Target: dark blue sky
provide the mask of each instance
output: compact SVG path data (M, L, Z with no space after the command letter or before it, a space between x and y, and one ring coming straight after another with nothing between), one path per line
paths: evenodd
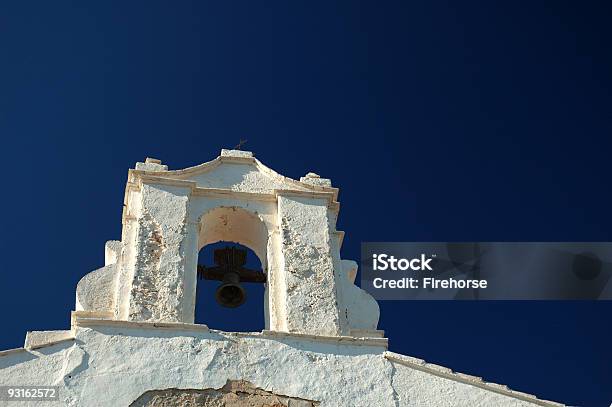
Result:
M103 264L103 242L120 238L123 191L128 168L147 156L158 157L175 169L208 161L243 137L259 159L284 175L297 178L311 170L331 179L341 190L340 229L347 231L342 257L358 260L361 241L494 241L612 241L612 194L610 190L612 50L611 12L604 2L330 2L57 2L4 3L0 18L0 126L4 186L0 202L3 218L0 308L4 310L0 349L22 346L26 330L67 329L78 278ZM608 405L612 400L612 350L610 344L612 302L381 302L381 328L386 330L393 351L415 356L549 399L587 406Z

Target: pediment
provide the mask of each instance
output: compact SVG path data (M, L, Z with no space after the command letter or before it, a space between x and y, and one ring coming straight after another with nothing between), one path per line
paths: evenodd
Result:
M216 166L210 170L191 175L183 179L196 182L198 187L205 188L227 189L235 191L261 193L271 193L276 189L284 189L304 191L308 189L295 181L291 182L283 177L265 173L254 163L226 162L222 161Z
M214 160L189 168L178 170L166 170L167 167L156 164L145 164L132 171L134 175L142 174L151 177L184 181L190 181L196 184L197 188L230 190L241 192L267 194L272 194L276 190L327 192L333 193L335 199L338 189L317 183L318 179L314 180L304 177L299 181L284 176L275 172L247 152L228 150L223 150L222 154Z

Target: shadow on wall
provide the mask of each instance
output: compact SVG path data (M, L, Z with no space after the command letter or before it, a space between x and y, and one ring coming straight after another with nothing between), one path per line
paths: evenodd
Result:
M265 328L264 309L264 297L265 285L261 283L240 283L246 293L246 301L241 305L235 308L222 307L215 299L216 290L221 285L221 281L207 280L198 278L196 290L195 319L195 324L205 324L212 329L234 332L260 332ZM251 249L233 242L218 242L205 246L199 251L198 264L207 267L215 266L214 257L214 250L229 247L234 247L247 251L245 267L256 270L261 270L261 263L257 256Z

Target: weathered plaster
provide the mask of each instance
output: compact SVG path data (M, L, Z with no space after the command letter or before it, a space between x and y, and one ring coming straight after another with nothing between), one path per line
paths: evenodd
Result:
M99 325L75 326L75 339L36 350L0 355L0 385L33 384L50 383L60 386L60 401L47 405L78 406L128 406L148 392L169 389L223 389L229 381L247 381L262 392L303 400L311 400L330 407L354 406L503 406L558 405L496 385L457 375L451 371L385 351L385 345L354 344L302 336L228 333L213 331L182 330L168 326L157 327L151 323L126 322L98 320Z
M303 177L300 178L300 182L306 183L312 185L320 186L325 187L332 187L331 180L326 178L321 178L318 174L310 172Z
M179 187L152 185L142 185L143 213L139 220L139 226L136 245L136 260L130 296L129 320L183 321L184 305L184 287L183 280L185 271L184 264L185 254L183 244L186 233L187 212L189 191Z
M169 170L167 165L162 165L160 160L152 158L146 158L145 162L137 162L135 167L137 170L148 171L165 171Z
M356 262L351 260L341 260L341 266L340 277L338 281L338 289L341 307L340 312L344 314L347 320L350 331L362 335L378 335L377 327L380 313L378 305L372 296L354 284L358 266Z
M117 269L116 264L110 264L87 274L79 281L76 291L76 297L75 310L79 311L84 310L92 311L113 310L115 303L115 292L117 273Z
M346 315L346 307L360 300L349 298L354 293L347 288L340 299L336 287L342 273L340 250L342 235L335 227L338 212L337 189L331 187L331 182L312 173L303 178L303 182L293 180L276 173L263 165L248 152L226 150L215 160L189 169L170 171L140 166L142 170L130 170L126 190L122 243L109 248L115 275L113 300L114 318L141 321L166 321L193 322L195 303L195 277L198 251L204 246L221 240L237 242L253 249L258 256L268 276L265 299L266 329L329 335L350 334L352 328L363 330L361 326L351 327ZM102 308L78 306L79 310L103 311L109 306L104 303ZM148 159L144 164L161 165L159 160Z
M387 340L378 328L379 309L375 300L354 284L358 263L340 258L343 233L335 228L339 209L337 189L328 181L311 172L297 182L273 171L254 158L250 152L223 150L221 156L210 162L182 170L170 170L157 159L148 159L129 172L124 201L122 239L105 244L105 266L85 275L78 283L70 330L27 332L24 348L0 351L0 385L60 385L60 401L44 405L91 406L165 405L180 401L205 405L238 405L334 406L498 406L556 405L481 379L387 351ZM194 324L197 255L202 246L219 241L233 241L251 248L260 259L267 276L265 300L266 328L260 333L231 333L209 330L206 325Z
M68 340L72 340L74 337L74 332L71 330L59 330L55 331L28 331L25 339L24 348L30 350L39 348L47 346Z
M251 165L246 163L229 163L212 171L186 178L189 180L195 181L199 187L208 188L226 188L235 191L265 193L271 193L277 189L284 189L285 185L283 181L269 176L263 173ZM307 190L303 187L299 187L299 190Z
M282 195L278 197L279 222L282 241L282 253L284 260L285 291L286 295L285 304L287 315L287 327L289 332L308 333L327 335L341 335L341 330L337 304L336 281L332 256L326 204L324 200Z

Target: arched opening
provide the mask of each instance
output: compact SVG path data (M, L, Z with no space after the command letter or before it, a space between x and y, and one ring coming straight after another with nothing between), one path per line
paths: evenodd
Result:
M218 297L223 281L207 280L199 277L197 281L196 290L195 323L208 325L212 329L217 329L225 331L240 331L249 332L260 331L265 328L264 305L265 287L264 283L240 282L239 285L244 292L240 294L245 296L242 304L233 308L221 305ZM205 246L200 252L198 258L198 264L207 267L215 267L214 256L215 250L223 250L227 248L247 251L245 267L252 270L262 270L260 261L253 251L242 245L231 242L224 241ZM221 293L225 292L227 296L237 295L226 287Z
M211 328L227 331L259 331L268 327L266 270L267 260L267 229L264 223L256 214L237 207L218 207L207 212L200 218L201 225L198 242L199 253L198 258L198 277L196 285L195 314L195 323L206 324Z

